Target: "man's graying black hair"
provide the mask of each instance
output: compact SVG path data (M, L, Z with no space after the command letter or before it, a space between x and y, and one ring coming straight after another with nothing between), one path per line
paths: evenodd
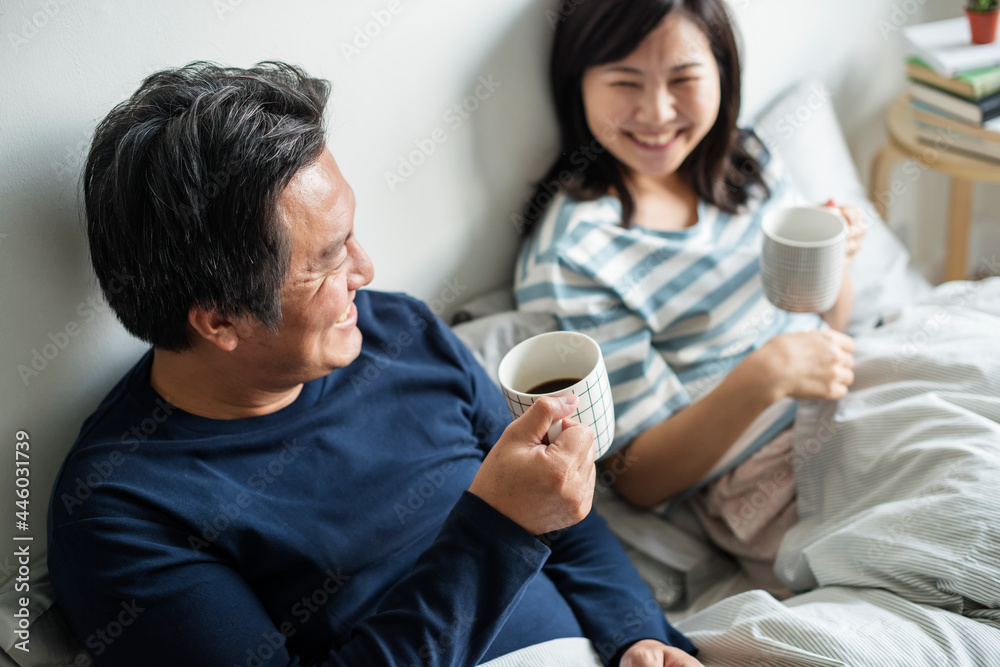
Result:
M280 290L289 264L291 245L289 236L276 211L279 195L298 170L316 160L324 148L323 113L331 86L324 80L309 78L301 69L279 62L263 62L250 69L229 68L206 62L195 62L180 68L161 71L147 77L132 97L115 107L98 126L86 163L83 182L88 239L93 265L107 302L129 333L166 351L188 349L187 319L190 308L198 305L227 317L253 317L274 331L281 320Z

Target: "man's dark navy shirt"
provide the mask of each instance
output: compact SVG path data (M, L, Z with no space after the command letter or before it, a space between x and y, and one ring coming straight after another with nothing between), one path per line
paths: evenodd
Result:
M88 418L56 481L49 516L49 566L59 602L75 633L102 666L409 665L472 665L524 647L560 637L587 636L606 660L639 638L654 638L693 651L693 647L666 623L647 589L601 518L593 514L572 528L536 539L467 490L485 455L510 421L502 396L466 348L422 303L401 295L359 291L355 301L364 342L360 356L348 366L305 384L294 403L266 416L220 421L193 415L168 404L148 385L152 352L146 354ZM106 629L121 623L120 636L109 638Z

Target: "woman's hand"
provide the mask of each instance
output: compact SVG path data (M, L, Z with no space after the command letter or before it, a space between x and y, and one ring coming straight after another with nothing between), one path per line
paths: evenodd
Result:
M867 229L867 225L864 219L862 211L854 206L837 206L832 198L823 206L833 208L845 218L848 224L848 235L846 249L846 256L845 262L848 267L862 246Z
M682 650L668 646L656 640L647 639L639 641L632 645L621 658L620 667L703 667L702 663Z
M835 303L829 311L821 314L822 319L828 323L831 327L839 331L845 331L849 323L854 300L853 283L849 269L850 265L857 253L861 249L867 228L867 224L860 209L853 206L838 207L831 198L824 206L832 208L843 216L848 224L848 232L845 255L844 272L841 288Z
M746 358L745 362L760 365L756 370L774 392L774 400L786 397L805 399L835 400L847 395L848 387L854 382L853 363L854 342L852 338L838 331L828 329L802 332L779 334Z

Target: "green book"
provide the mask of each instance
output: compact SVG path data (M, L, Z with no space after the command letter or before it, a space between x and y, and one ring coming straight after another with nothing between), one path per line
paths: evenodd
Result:
M926 62L916 56L912 56L907 59L907 75L912 79L952 93L970 100L978 100L1000 92L1000 66L981 68L958 73L955 77L949 78L942 75L936 71Z

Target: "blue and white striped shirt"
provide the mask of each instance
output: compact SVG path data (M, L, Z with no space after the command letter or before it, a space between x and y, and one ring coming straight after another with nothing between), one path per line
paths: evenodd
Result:
M522 246L515 271L515 298L519 310L554 312L562 329L582 331L599 342L608 368L616 414L616 438L607 455L624 447L642 432L713 389L747 355L780 333L815 329L824 325L815 314L792 314L776 309L764 298L759 267L762 215L775 207L807 205L794 188L776 160L763 156L763 176L772 193L762 202L759 192L740 213L732 215L700 200L696 225L674 232L621 226L621 201L609 195L593 201L578 201L562 193L556 196L543 219ZM719 463L737 464L794 420L794 402L787 401L764 413ZM721 474L718 463L710 475Z

